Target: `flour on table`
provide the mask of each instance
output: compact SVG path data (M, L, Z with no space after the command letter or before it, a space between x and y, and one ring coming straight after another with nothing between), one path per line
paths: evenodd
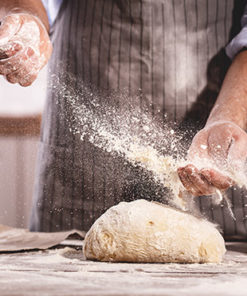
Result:
M202 263L220 263L225 252L225 246L223 238L213 224L205 220L197 218L188 214L160 204L143 200L137 200L128 203L122 202L106 211L93 225L85 237L84 250L84 254L87 259L94 259L102 261L133 262L157 262Z

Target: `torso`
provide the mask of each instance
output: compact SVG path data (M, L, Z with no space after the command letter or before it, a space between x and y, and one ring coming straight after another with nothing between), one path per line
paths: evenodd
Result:
M148 106L149 112L163 120L166 116L169 121L181 123L189 116L197 125L205 120L217 95L222 78L221 72L227 60L222 50L228 41L232 24L233 0L224 1L206 0L173 1L161 0L157 1L95 0L77 1L64 1L58 17L52 30L53 34L54 51L50 66L51 72L62 77L65 73L58 69L66 69L77 78L69 87L80 88L80 83L86 83L104 91L127 92L130 97L138 94L136 104ZM94 147L86 141L83 143L72 134L66 121L65 100L54 91L50 91L45 112L40 156L43 163L40 167L39 172L41 177L36 192L36 199L41 204L36 210L37 223L35 227L46 231L73 228L87 229L98 216L107 208L123 198L123 186L126 173L122 176L123 181L117 183L115 178L111 179L115 167L121 167L116 159ZM221 208L210 210L211 205L202 201L202 206L223 228L234 229L225 225L225 211ZM245 232L244 225L239 232ZM82 95L82 100L90 99ZM62 67L58 61L62 61Z

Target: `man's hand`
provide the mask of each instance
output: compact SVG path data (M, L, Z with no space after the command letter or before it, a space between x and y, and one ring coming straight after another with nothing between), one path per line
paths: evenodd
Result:
M6 77L7 80L11 83L18 83L22 86L29 86L36 78L39 72L47 62L52 52L52 47L46 28L38 18L30 14L22 13L13 13L8 15L2 20L0 28L0 74Z
M216 189L225 190L233 184L233 180L218 171L226 171L230 168L233 171L244 171L244 166L246 165L247 155L247 136L246 132L234 123L225 121L219 121L206 126L206 127L197 133L192 142L188 155L188 159L191 164L180 168L178 170L179 177L185 188L195 196L205 195L209 195L214 193ZM217 167L219 170L215 170L209 167Z

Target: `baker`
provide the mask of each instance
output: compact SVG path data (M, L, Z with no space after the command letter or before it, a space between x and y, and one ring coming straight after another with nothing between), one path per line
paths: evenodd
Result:
M247 136L245 131L247 122L246 78L247 74L247 53L243 50L247 43L247 13L242 16L242 30L236 35L240 21L239 11L243 11L245 1L238 1L236 8L233 0L223 1L190 0L186 1L99 0L72 1L64 0L43 1L39 0L2 0L0 6L0 72L11 83L18 83L23 86L28 86L35 80L39 72L49 59L49 81L67 71L78 79L71 81L67 87L78 89L81 82L108 92L126 90L131 97L139 93L139 105L146 104L153 116L157 116L181 126L189 118L191 126L198 126L205 124L196 134L189 149L190 164L177 170L184 187L193 194L199 196L201 210L222 227L226 237L246 237L247 200L244 191L234 188L228 192L236 217L236 221L230 216L226 206L215 207L203 195L212 194L216 189L225 190L232 185L232 181L218 170L196 167L193 163L194 159L201 158L220 168L226 164L240 169L244 165L247 155ZM31 227L34 231L56 231L74 228L87 230L96 218L108 208L122 199L132 199L138 197L142 187L132 175L133 169L118 169L125 165L120 160L93 146L86 138L83 142L70 131L66 116L66 98L51 87L48 92L42 127ZM223 50L227 44L226 53L233 60L221 87L221 74L229 61ZM91 98L81 95L82 103ZM229 36L233 37L234 31L236 36L228 45ZM212 104L217 97L213 109Z

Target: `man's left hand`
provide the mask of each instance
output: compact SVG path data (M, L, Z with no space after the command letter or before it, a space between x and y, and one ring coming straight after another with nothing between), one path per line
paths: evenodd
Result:
M244 167L247 159L247 135L245 131L232 122L226 121L218 121L205 127L205 128L198 132L194 138L188 153L189 164L178 169L178 174L182 183L187 190L195 196L210 195L214 193L216 189L225 190L235 183L221 171L226 171L230 166L231 170L239 170L244 171Z

